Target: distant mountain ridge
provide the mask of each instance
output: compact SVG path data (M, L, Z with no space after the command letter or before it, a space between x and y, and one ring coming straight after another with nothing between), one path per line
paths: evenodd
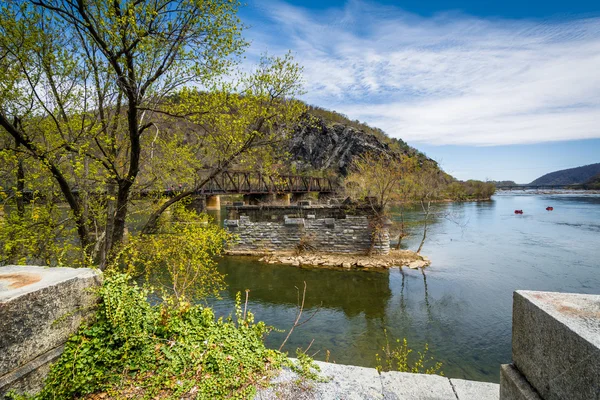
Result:
M600 175L600 163L596 163L579 167L556 171L544 175L531 182L531 185L569 185L584 184L591 180L598 175Z

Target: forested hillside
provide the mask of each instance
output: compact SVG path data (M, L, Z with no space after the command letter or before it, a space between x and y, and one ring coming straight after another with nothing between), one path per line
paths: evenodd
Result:
M597 163L584 166L551 172L542 176L531 182L532 185L565 185L584 184L595 176L600 174L600 163Z

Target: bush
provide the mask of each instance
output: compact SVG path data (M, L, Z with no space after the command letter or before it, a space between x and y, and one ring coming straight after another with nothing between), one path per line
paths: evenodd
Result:
M196 300L211 296L218 297L219 292L225 289L224 277L217 271L215 258L222 254L225 246L232 238L228 232L210 221L210 217L205 214L198 215L193 211L187 210L181 205L174 206L173 221L160 221L159 229L156 233L148 235L143 234L133 237L121 251L111 267L135 275L145 275L148 282L159 288L156 294L161 294L164 300L176 302Z
M443 375L442 369L442 363L436 362L433 357L427 357L428 348L428 344L425 344L423 352L418 352L416 356L411 356L413 350L408 347L408 343L406 337L401 341L396 338L396 347L391 349L386 330L384 330L385 335L386 345L382 348L384 359L378 354L376 354L376 368L378 372L387 371L394 371L415 373L428 374L436 374Z
M251 398L255 392L255 385L265 382L264 378L287 362L286 355L264 347L263 338L272 329L261 322L255 323L252 313L242 314L239 293L236 306L236 319L215 319L212 309L183 302L174 307L164 303L153 306L147 302L148 291L132 283L128 274L112 273L107 276L100 291L101 300L93 323L81 327L76 335L70 338L60 359L52 368L43 391L34 399L58 399L78 397L97 392L105 392L109 397L124 398L196 398L200 399L235 398Z

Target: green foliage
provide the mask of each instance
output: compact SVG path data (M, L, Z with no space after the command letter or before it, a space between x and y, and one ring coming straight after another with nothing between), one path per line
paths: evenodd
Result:
M495 184L491 182L484 182L476 180L469 180L465 182L461 181L456 181L452 182L445 187L442 193L444 197L453 200L476 200L489 199L495 192Z
M211 217L205 214L198 215L195 211L186 209L184 204L177 204L174 208L169 220L164 215L157 233L147 235L142 234L132 237L116 258L112 266L136 275L145 275L148 282L157 287L163 298L178 302L183 302L201 299L211 295L216 296L225 288L224 277L217 271L215 258L221 255L225 246L232 238L228 232L211 221Z
M376 368L380 373L383 371L393 371L417 373L428 374L435 374L444 375L441 371L442 363L436 362L433 357L427 357L428 348L428 344L425 344L423 352L417 352L417 356L411 356L413 350L409 348L406 337L401 341L396 338L396 347L391 348L387 334L387 330L384 330L386 343L382 350L383 358L378 354L375 355L376 361Z
M325 382L325 378L319 375L320 368L314 361L306 352L299 348L296 351L297 361L289 365L292 371L296 372L301 378L309 379L314 381Z
M600 173L592 178L583 185L584 188L590 190L600 190Z
M107 276L100 291L101 299L94 322L81 327L78 333L70 338L60 359L52 368L43 390L35 399L71 398L102 391L115 398L195 398L200 399L237 398L252 398L256 385L263 382L262 378L286 363L285 354L264 347L263 338L272 329L261 322L255 323L252 313L242 314L239 293L236 305L236 318L216 319L210 308L184 303L174 306L164 303L152 307L147 301L148 291L131 283L128 275L113 272Z
M27 203L21 215L16 209L14 204L10 203L5 212L0 211L0 265L14 264L19 265L68 266L70 267L87 266L92 265L78 244L73 242L74 229L68 217L68 210L62 209L51 202L32 201Z
M0 172L0 186L6 187L25 179L37 190L42 177L54 184L43 189L56 191L69 206L81 247L104 268L107 259L114 255L123 242L129 203L134 192L154 190L161 193L167 187L182 184L190 186L203 182L201 169L216 173L235 163L243 164L240 156L246 154L244 167L270 164L273 152L259 152L261 147L284 136L295 116L302 113L303 105L292 98L299 93L301 69L289 55L279 58L264 58L254 73L235 76L233 70L247 44L241 35L242 25L236 14L240 4L237 0L196 0L118 1L90 0L77 4L60 0L29 2L9 0L2 3L0 13L0 147L13 158L12 163L28 162L29 171L24 179ZM165 129L165 120L178 120L174 130ZM199 99L197 87L204 87L207 95ZM151 218L165 211L161 208Z

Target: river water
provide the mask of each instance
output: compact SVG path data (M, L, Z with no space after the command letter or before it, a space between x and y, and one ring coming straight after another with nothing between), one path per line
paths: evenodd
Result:
M433 263L424 271L397 268L386 271L344 271L264 264L241 258L224 258L218 267L225 275L228 286L221 301L210 301L220 315L231 313L236 292L250 289L249 307L257 319L280 329L289 329L294 322L299 289L306 281L307 291L304 315L308 317L317 311L311 320L294 331L285 349L292 355L297 347L305 348L314 340L309 353L317 352L315 359L323 360L329 350L331 362L375 367L375 355L385 343L384 328L391 339L407 338L410 347L420 351L427 342L430 354L443 363L443 373L450 377L499 382L499 365L511 361L511 319L513 291L520 289L600 294L600 195L572 194L541 195L524 192L497 194L488 202L446 203L436 205L437 218L431 226L422 253L430 257ZM417 249L421 227L414 224L412 237L404 240L406 248ZM277 348L284 338L285 333L273 332L267 339L267 345ZM420 213L414 209L407 217L413 220L420 219ZM514 215L514 209L523 209L524 215ZM546 206L554 206L554 211L545 211Z

